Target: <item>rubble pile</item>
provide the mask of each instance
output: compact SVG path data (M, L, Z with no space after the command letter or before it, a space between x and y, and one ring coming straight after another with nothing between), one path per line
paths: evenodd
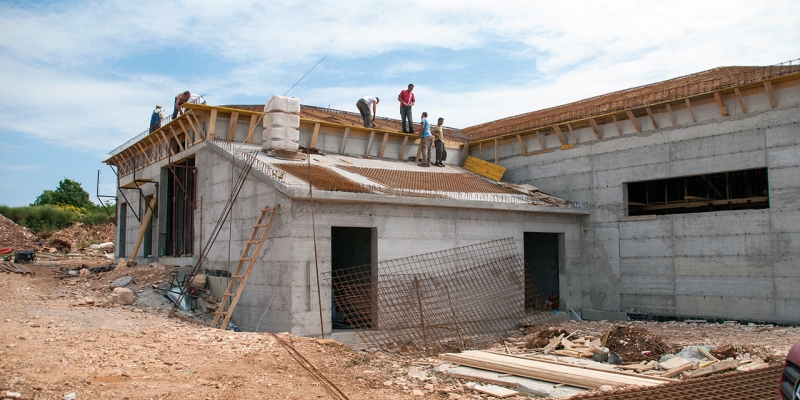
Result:
M16 250L35 250L35 244L41 240L38 235L30 229L20 226L4 216L0 214L0 249L10 249L12 252Z

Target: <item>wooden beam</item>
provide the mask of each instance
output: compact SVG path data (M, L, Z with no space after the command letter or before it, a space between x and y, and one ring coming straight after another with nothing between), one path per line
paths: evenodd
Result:
M215 138L215 133L217 118L217 108L212 108L210 115L209 130L208 136L209 140L214 140Z
M171 132L173 137L176 141L180 149L180 152L183 152L185 150L180 139L179 138L172 126L170 126L170 132Z
M149 157L144 150L144 149L140 142L137 142L135 145L139 151L147 161L147 163L151 163L150 157Z
M398 160L402 161L403 159L404 154L405 150L408 140L408 136L406 135L404 135L404 139L399 153Z
M388 141L389 136L389 132L385 132L384 135L381 147L379 153L379 158L383 158L384 153L385 151L386 145Z
M569 130L573 137L575 144L579 144L579 140L570 123L568 123L566 124Z
M641 132L642 130L635 116L631 110L626 110L626 114L627 114L634 127L637 131L637 132Z
M658 126L655 120L654 115L652 112L651 108L649 106L645 108L650 118L653 125L654 129L658 129Z
M719 92L714 92L714 96L716 100L718 106L722 117L727 117L729 116L728 112Z
M248 135L245 141L248 144L252 144L256 133L255 132L256 125L259 117L258 114L252 114L250 119L250 123L248 129ZM262 132L262 137L263 135L263 130Z
M777 107L777 103L775 98L773 89L772 85L770 81L765 81L763 84L768 95L772 109Z
M621 136L623 134L620 127L617 119L615 115L612 114L612 118L616 127L617 131L618 131L618 135Z
M166 149L166 155L169 156L174 155L174 150L173 152L170 140L164 132L162 129L160 132L162 136L165 143Z
M366 151L364 157L369 157L371 151L371 147L374 139L375 133L375 132L373 129L370 133L370 137L368 141L368 146L367 144Z
M744 114L747 114L747 109L743 100L743 98L738 88L734 88L734 90L741 108Z
M344 154L346 143L349 136L350 130L350 126L346 127L344 133L340 148L340 153L338 154Z
M527 152L525 146L521 137L518 133L516 136L517 139L523 155L527 156Z
M602 140L602 135L596 122L594 118L589 118L589 121L594 132L599 141L601 138Z
M238 122L239 113L236 111L232 111L229 122L226 140L232 142L235 140L236 130Z
M667 107L668 112L671 122L672 126L675 127L677 125L675 117L670 105L671 104L666 104L666 109Z
M697 122L695 115L692 108L691 103L689 98L685 98L685 102L692 118L693 122Z
M135 260L142 241L148 225L153 213L154 208L156 204L156 197L152 197L149 204L150 204L145 215L145 216L141 222L140 230L131 254L130 260Z
M540 143L541 149L542 150L547 150L546 148L544 139L545 135L538 131L535 132Z
M310 143L309 142L309 147L311 148L315 148L321 124L318 121L314 126Z
M182 120L181 119L177 119L178 122L183 131L186 135L187 142L188 146L191 146L196 142L200 140L195 140L187 129Z
M193 112L187 114L187 119L192 127L195 131L198 137L199 136L202 140L206 140L205 136L203 134L202 130L198 128L201 126L201 125L199 121Z
M568 144L559 126L558 125L554 125L553 127L556 134L558 138L562 145Z
M469 143L465 143L462 148L461 153L460 161L459 166L463 166L469 154L469 147L470 147Z

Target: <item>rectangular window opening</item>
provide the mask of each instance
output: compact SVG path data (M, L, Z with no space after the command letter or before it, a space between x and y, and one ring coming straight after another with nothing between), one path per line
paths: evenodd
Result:
M626 183L628 216L649 215L663 215L749 209L762 209L769 208L768 168L750 169L751 170L732 171L674 178Z

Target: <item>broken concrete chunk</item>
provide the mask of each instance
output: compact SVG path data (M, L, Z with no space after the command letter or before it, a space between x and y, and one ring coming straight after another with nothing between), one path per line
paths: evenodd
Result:
M194 287L194 288L202 290L205 287L206 283L206 275L204 274L198 274L191 280L190 285L190 287Z
M111 301L118 304L129 305L133 303L134 299L134 294L132 290L128 288L120 287L115 288L110 297L116 296L117 301Z
M130 276L124 276L113 281L110 286L112 290L113 289L121 287L124 287L128 285L132 282L132 277Z

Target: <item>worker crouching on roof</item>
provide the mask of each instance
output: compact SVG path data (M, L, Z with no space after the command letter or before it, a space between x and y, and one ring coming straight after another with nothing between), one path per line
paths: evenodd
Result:
M375 117L376 113L376 107L379 102L379 98L374 96L366 96L360 99L359 99L356 105L363 119L364 127L375 127L374 122Z

